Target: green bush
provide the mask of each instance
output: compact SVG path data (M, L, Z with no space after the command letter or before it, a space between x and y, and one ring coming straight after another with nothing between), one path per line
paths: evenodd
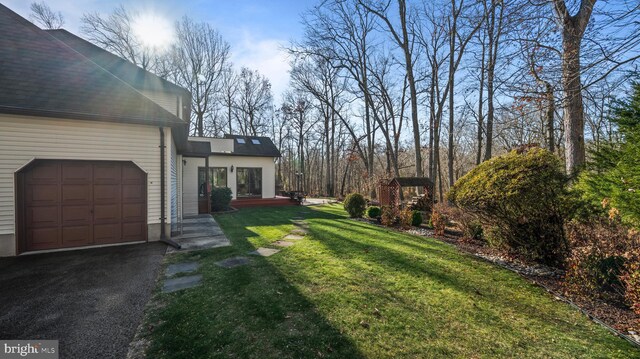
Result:
M372 219L375 219L381 216L381 211L380 207L375 206L372 206L368 207L366 212L368 217Z
M640 228L640 83L634 83L634 93L628 101L620 103L618 107L614 109L614 115L611 121L617 126L619 133L618 139L613 141L604 141L590 153L592 158L584 172L580 175L576 188L582 192L583 198L594 207L604 211L612 217L619 216L622 222Z
M489 244L546 264L558 265L562 264L567 248L563 227L565 214L566 185L567 181L561 161L552 153L543 149L534 147L521 150L516 150L482 163L464 176L454 185L448 194L448 199L465 212L474 216L482 222L485 228L485 236Z
M211 194L211 208L213 212L228 210L230 207L230 203L232 199L232 192L230 188L226 187L218 187L212 189Z
M358 193L352 193L347 195L343 203L345 209L349 214L351 218L361 218L365 211L366 205L366 201L362 195Z
M417 227L421 225L423 221L423 218L421 212L417 210L413 210L412 213L411 225L415 227Z

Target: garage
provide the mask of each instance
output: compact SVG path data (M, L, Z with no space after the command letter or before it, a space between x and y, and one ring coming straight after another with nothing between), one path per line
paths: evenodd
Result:
M132 162L52 160L35 160L17 174L17 202L18 248L20 252L142 241L147 241L147 222L146 173Z

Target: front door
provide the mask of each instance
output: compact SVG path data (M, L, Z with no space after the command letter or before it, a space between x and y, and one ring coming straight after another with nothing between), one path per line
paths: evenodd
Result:
M237 168L237 197L240 198L255 197L262 198L262 168Z

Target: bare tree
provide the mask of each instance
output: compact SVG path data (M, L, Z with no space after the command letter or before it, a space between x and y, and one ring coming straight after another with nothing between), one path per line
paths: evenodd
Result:
M296 136L298 153L297 156L299 166L295 174L297 177L297 186L296 190L304 192L309 188L307 181L308 177L305 165L305 147L307 134L311 129L312 124L309 118L309 113L312 107L310 102L302 92L290 92L285 95L285 101L282 107L282 113L290 119L288 121L297 132Z
M309 55L311 56L299 56L293 61L291 73L292 85L297 91L309 93L316 101L318 110L323 121L321 133L325 148L324 158L326 158L325 187L325 194L331 196L335 195L336 168L335 163L336 159L335 155L336 129L339 113L344 102L343 94L346 90L344 78L339 77L340 68L332 65L330 61L320 56Z
M368 10L380 18L384 23L393 40L402 51L407 81L409 89L409 94L411 106L411 115L413 130L413 137L415 149L415 162L416 176L419 177L423 176L420 130L418 118L418 94L414 70L414 63L416 60L416 52L414 46L414 34L409 31L410 21L405 0L397 0L399 28L393 24L388 12L391 5L391 0L377 6L370 4L366 1L360 0L360 3Z
M258 71L253 71L243 67L240 72L238 83L238 96L236 106L240 117L238 122L241 133L254 136L267 133L267 116L272 108L272 104L273 100L271 90L271 85L268 79L260 74Z
M204 125L205 116L214 121L218 118L213 115L216 109L216 98L221 93L222 79L229 66L229 44L224 41L219 33L207 23L197 23L186 16L177 25L177 43L173 46L172 53L173 63L176 70L179 84L189 90L192 96L192 114L194 122L193 133L199 136L204 136L205 124Z
M471 23L467 24L469 30L465 32L461 27L464 25L459 22L465 8L463 0L458 3L454 0L451 0L451 11L449 19L449 49L450 53L449 58L449 74L447 87L450 93L449 100L449 129L448 164L449 186L453 186L455 180L454 171L454 163L455 159L454 146L454 116L455 74L462 60L466 47L480 28L484 22L484 16L471 16L469 20Z
M132 28L133 21L138 14L128 11L122 4L119 7L115 8L111 14L104 16L96 12L84 14L81 19L81 30L87 36L88 40L101 47L141 67L146 70L150 70L154 61L153 56L153 49L143 46L141 42L135 35Z
M487 17L487 35L488 43L487 48L488 52L488 56L486 68L487 106L486 139L484 160L488 160L492 157L493 143L493 127L495 110L494 107L494 96L495 88L494 84L495 76L495 71L498 58L498 51L503 28L504 10L505 6L503 0L491 0L488 7L485 0L483 3L485 6L485 13Z
M350 121L348 115L334 111L340 121L351 138L352 142L349 147L362 160L366 172L365 176L369 181L374 177L375 143L375 132L376 126L373 111L374 103L370 92L369 63L376 44L372 41L375 24L374 16L360 5L358 0L343 1L339 0L324 2L322 7L317 7L303 19L306 29L306 38L303 45L290 50L310 55L319 56L329 61L332 65L344 71L344 75L348 82L349 92L354 97L348 101L362 103L362 111L359 115L362 121L361 129L364 133L360 134L358 126ZM373 187L369 186L370 194L374 199L376 194Z
M580 53L582 40L593 10L596 0L581 0L579 9L575 15L571 15L564 0L553 0L553 8L558 22L562 29L562 82L564 93L563 110L564 110L565 154L567 172L571 174L580 169L585 164L584 121L584 108L582 96L581 69Z
M44 29L59 29L63 27L65 23L64 17L61 12L55 12L44 2L36 3L38 2L32 2L30 5L31 14L29 15L30 20L34 22Z
M221 102L224 109L226 120L226 127L229 134L234 133L234 128L233 123L239 120L239 116L237 112L237 100L239 89L239 79L237 73L229 66L224 73L222 79L222 90L220 96Z

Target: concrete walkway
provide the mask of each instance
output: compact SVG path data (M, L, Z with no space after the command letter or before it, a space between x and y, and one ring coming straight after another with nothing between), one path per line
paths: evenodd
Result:
M168 247L167 253L198 250L221 247L230 246L230 242L212 216L207 214L187 218L183 220L183 230L181 235L172 237L172 240L180 244L182 248L178 250L172 247Z
M313 198L307 197L302 204L304 206L311 206L327 204L336 203L338 202L334 199L318 198Z

